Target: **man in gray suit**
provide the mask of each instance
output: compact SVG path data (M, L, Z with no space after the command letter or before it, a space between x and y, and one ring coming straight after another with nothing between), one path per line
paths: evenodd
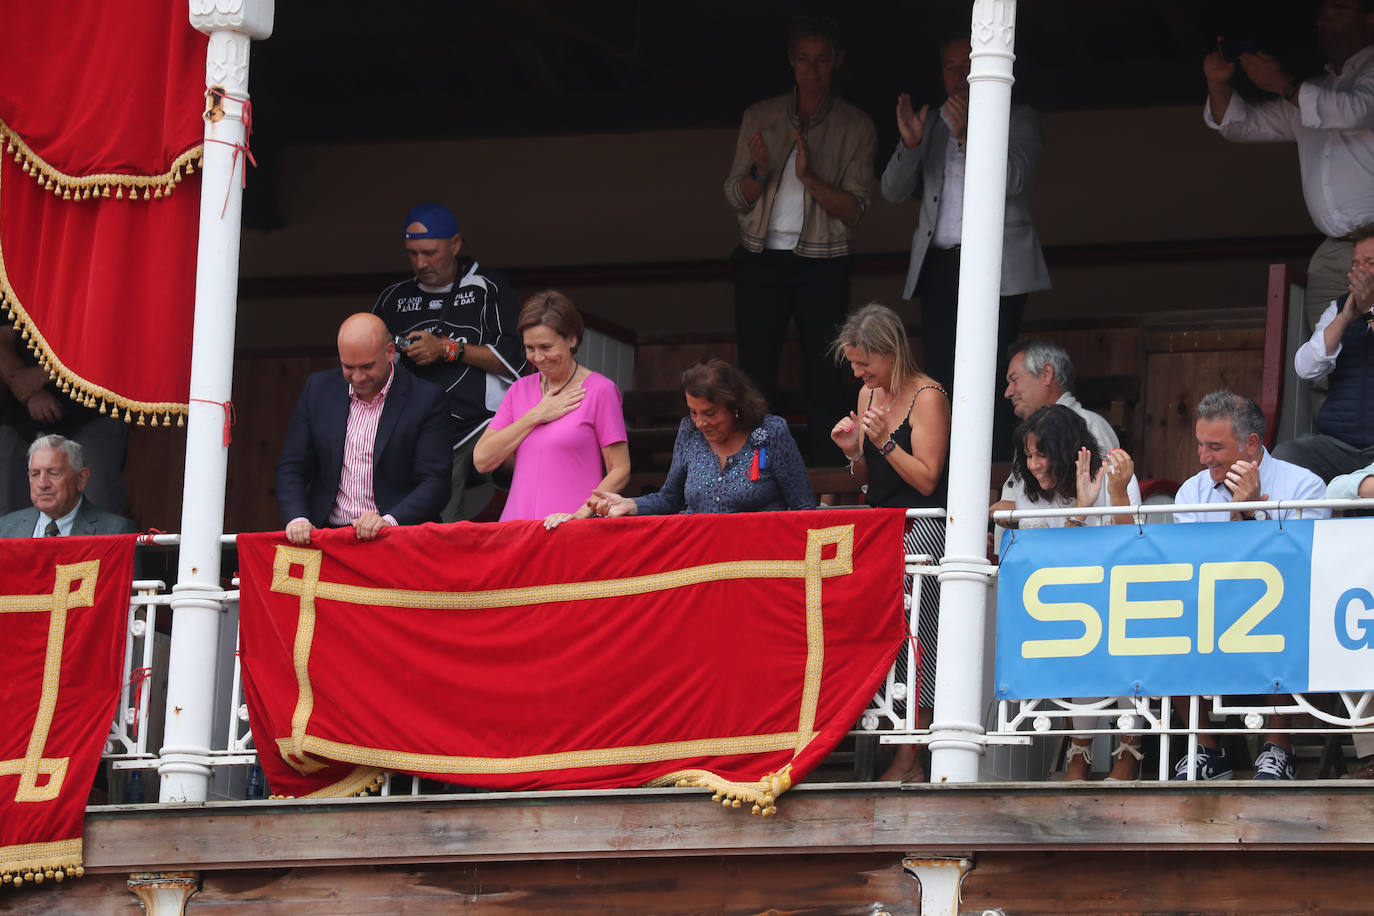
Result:
M135 533L138 529L132 520L101 510L82 496L92 472L85 465L82 446L75 441L53 433L34 440L28 450L28 473L31 508L19 510L0 517L0 537L15 538L55 536L76 536Z
M896 112L900 140L880 179L885 199L897 204L919 193L922 202L902 298L921 297L924 347L923 368L940 383L952 385L960 257L971 44L966 34L949 39L941 47L941 72L947 99L936 113L923 106L917 114L907 93L899 96ZM1017 337L1028 293L1049 288L1050 281L1040 244L1031 222L1030 207L1033 182L1044 144L1037 112L1026 105L1012 105L1010 117L997 353L1001 355ZM994 449L999 452L1008 447L1013 418L1009 405L998 403L994 433Z

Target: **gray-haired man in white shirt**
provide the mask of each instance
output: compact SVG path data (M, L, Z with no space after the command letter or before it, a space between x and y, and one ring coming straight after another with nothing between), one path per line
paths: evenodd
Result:
M1073 362L1064 347L1047 340L1035 338L1015 342L1009 350L1004 397L1009 401L1018 420L1024 420L1040 408L1055 404L1066 406L1083 418L1103 457L1120 446L1116 432L1105 418L1083 406L1072 392L1075 379ZM992 506L990 511L1013 509L1018 496L1024 488L1023 484L1013 473L1003 485L999 501Z

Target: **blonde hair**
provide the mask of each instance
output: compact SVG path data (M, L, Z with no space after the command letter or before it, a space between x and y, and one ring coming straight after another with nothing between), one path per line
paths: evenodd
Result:
M914 359L902 319L891 309L875 301L851 314L840 328L830 348L838 364L844 362L846 349L852 347L872 353L891 356L893 360L889 391L897 392L904 382L922 373Z

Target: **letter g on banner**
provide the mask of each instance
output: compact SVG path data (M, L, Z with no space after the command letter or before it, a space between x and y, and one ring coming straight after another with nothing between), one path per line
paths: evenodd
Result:
M1374 597L1366 588L1349 588L1336 601L1334 612L1334 629L1336 638L1342 647L1353 651L1374 646ZM1352 611L1352 605L1359 601L1359 608ZM1352 630L1357 631L1352 636Z

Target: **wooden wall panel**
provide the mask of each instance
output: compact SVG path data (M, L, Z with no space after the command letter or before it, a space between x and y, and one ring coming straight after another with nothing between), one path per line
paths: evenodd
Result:
M167 532L180 531L186 445L186 427L140 427L133 425L129 432L124 476L128 493L129 515L141 529L155 528Z
M450 913L533 914L720 914L802 913L812 916L866 916L883 911L891 916L918 916L918 883L903 873L900 854L885 853L868 855L703 857L466 864L394 864L347 868L261 868L202 873L202 888L186 907L187 916L210 912L219 916L338 916ZM0 899L0 911L40 916L51 914L142 914L142 909L125 887L125 874L102 874L68 882L62 887L25 888Z
M235 361L234 398L238 415L229 457L225 530L229 532L273 530L280 527L275 498L275 470L291 417L306 377L312 372L337 366L337 357L330 353L308 356L240 358Z
M275 502L275 469L289 422L306 376L311 372L335 366L338 360L330 354L286 357L251 356L235 359L233 394L236 416L229 453L225 514L225 532L272 530L280 525ZM186 444L186 428L131 427L125 473L131 515L140 527L175 532L180 530Z
M1261 333L1259 341L1249 337L1228 340L1209 335L1202 339L1192 335L1168 335L1172 339L1158 341L1159 347L1152 345L1147 361L1144 448L1137 471L1140 476L1170 479L1181 482L1200 470L1196 456L1193 412L1199 400L1210 391L1226 388L1255 398L1259 397L1263 358ZM1204 345L1236 344L1229 349L1201 349Z
M643 343L637 345L634 372L634 389L639 390L674 390L678 388L682 370L694 361L709 357L717 357L733 363L737 362L737 350L733 340L697 339ZM795 342L791 346L795 351Z
M1329 853L1313 855L1239 850L1235 852L1172 852L980 853L963 886L961 911L975 913L996 907L1016 916L1085 913L1115 916L1183 916L1190 914L1265 916L1312 913L1346 916L1369 913L1368 884L1369 855L1362 853Z

